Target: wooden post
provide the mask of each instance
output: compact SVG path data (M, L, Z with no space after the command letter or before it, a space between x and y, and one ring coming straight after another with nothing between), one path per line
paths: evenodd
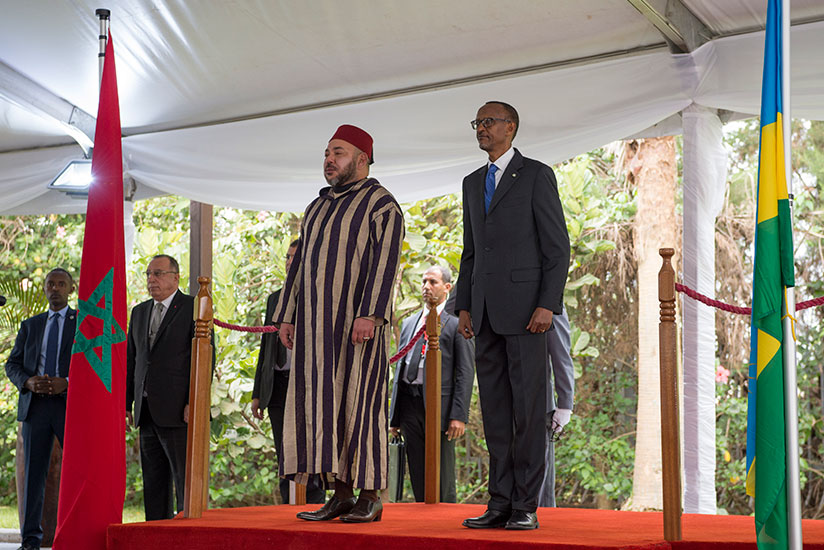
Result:
M432 308L427 316L426 323L427 350L425 364L426 385L425 390L426 413L425 426L425 503L431 504L440 503L440 476L441 418L441 406L442 396L441 387L442 379L441 356L439 347L440 325L440 318L436 308Z
M199 289L198 281L200 276L212 279L212 247L213 205L190 200L190 240L189 283L189 293L195 295Z
M306 505L306 492L307 486L296 482L290 482L290 504L300 506Z
M209 462L208 458L210 427L210 401L213 351L210 338L213 318L213 305L209 290L210 278L198 277L200 287L195 300L194 314L195 322L195 336L192 342L192 352L190 382L185 486L184 493L184 518L199 518L207 507L209 483Z
M675 318L675 274L671 261L675 251L671 248L663 248L658 250L664 261L659 272L658 285L660 307L659 338L661 408L662 467L664 522L664 537L667 542L680 541L682 537L682 507L681 466L679 396L676 347L677 337Z

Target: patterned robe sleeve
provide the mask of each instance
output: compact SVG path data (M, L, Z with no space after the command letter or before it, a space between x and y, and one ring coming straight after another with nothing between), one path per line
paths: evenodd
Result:
M297 290L303 274L303 264L302 259L304 251L304 234L306 215L304 215L304 219L301 225L301 229L296 252L288 273L271 321L275 324L285 323L294 324L297 305Z
M376 321L381 320L385 323L389 322L391 317L395 278L398 270L399 258L405 234L403 214L399 205L388 195L383 205L378 205L371 218L369 248L370 259L364 292L360 304L356 309L356 317L374 317Z

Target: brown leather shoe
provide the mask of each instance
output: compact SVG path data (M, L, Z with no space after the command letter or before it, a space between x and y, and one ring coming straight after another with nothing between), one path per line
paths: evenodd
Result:
M353 496L344 500L339 500L336 496L332 496L332 498L321 508L315 511L305 511L299 513L295 516L299 519L310 521L326 521L331 520L343 514L350 512L354 507L357 499Z
M351 512L340 516L341 522L360 523L376 522L381 520L382 512L382 505L381 501L373 501L363 498L359 498L355 504Z

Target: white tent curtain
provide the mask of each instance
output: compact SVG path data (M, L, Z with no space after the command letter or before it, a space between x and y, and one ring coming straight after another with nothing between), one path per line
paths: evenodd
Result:
M339 123L362 124L375 138L376 163L372 172L403 202L458 191L462 177L484 161L468 125L480 103L492 98L511 102L522 114L522 126L515 143L525 153L552 164L614 140L637 134L693 104L755 115L759 110L763 41L763 32L714 40L690 54L673 56L663 51L390 98L224 124L128 136L123 140L125 168L138 184L138 198L160 193L172 193L212 204L264 210L301 211L323 184L320 167L322 148ZM28 163L29 152L0 154L0 189L4 192L0 215L60 211L84 212L84 204L43 189L73 150L80 157L78 146L37 151L38 163ZM824 22L793 26L793 107L795 116L824 120L824 106L819 97L824 85L824 67L818 57L824 49Z
M714 297L715 281L715 219L722 207L726 188L727 154L723 144L722 124L715 111L702 106L692 105L683 111L683 216L682 259L684 284L708 296ZM684 412L683 416L684 442L684 509L686 513L714 514L716 510L715 471L715 315L713 309L690 299L684 298L683 303L683 392Z

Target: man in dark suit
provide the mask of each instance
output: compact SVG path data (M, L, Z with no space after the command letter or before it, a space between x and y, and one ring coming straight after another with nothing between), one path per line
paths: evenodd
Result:
M545 332L551 328L553 312L561 314L563 292L569 264L569 241L554 174L550 167L524 156L510 145L518 130L519 118L516 110L506 103L494 101L481 106L472 124L480 148L488 153L488 162L463 180L464 245L457 288L456 309L459 313L459 331L466 339L476 335L476 362L486 441L490 455L489 494L488 509L482 516L465 520L463 524L471 528L536 529L538 525L536 513L537 499L544 473L547 353Z
M183 509L191 355L191 343L194 331L193 311L194 298L179 291L179 264L169 255L157 255L150 261L146 272L148 291L152 298L133 308L128 330L126 414L130 425L140 427L140 446L144 491L144 504L146 520L167 519L173 517L173 484L178 512ZM134 403L134 417L131 412Z
M39 549L43 536L41 523L47 475L49 469L54 437L63 444L70 359L76 326L76 311L68 306L68 298L75 289L72 277L65 269L55 268L46 275L44 289L49 305L49 311L23 321L5 368L7 375L20 391L18 402L18 420L22 422L21 433L25 452L24 516L21 528L21 550Z
M263 420L263 410L267 408L272 428L272 432L279 464L283 461L283 425L287 390L289 381L291 360L291 351L284 346L276 333L262 333L260 349L255 374L251 406L254 417ZM325 503L325 492L318 476L312 476L307 486L306 499L307 503ZM264 326L274 326L273 317L281 291L279 289L268 296L264 321ZM289 480L280 477L279 486L282 503L290 503ZM288 273L297 249L299 241L295 240L289 246L286 257L285 272Z
M442 371L441 437L441 459L440 495L442 502L456 502L455 444L454 440L464 434L468 415L474 378L474 365L471 341L457 336L458 319L444 310L446 299L452 287L450 270L440 266L433 266L423 274L422 291L425 307L419 312L407 318L402 324L400 337L399 348L405 347L426 322L426 317L433 307L438 309L441 322L440 346ZM405 439L409 472L415 500L419 502L424 501L425 475L425 363L423 359L425 338L421 338L409 353L399 361L396 367L390 407L390 431L395 435L402 433Z
M546 469L538 500L540 507L555 507L555 465L554 442L571 418L574 398L574 369L570 351L571 343L569 322L565 309L561 314L553 316L553 330L547 331L547 347L549 359L547 374L547 405L546 428L547 433L545 462Z

